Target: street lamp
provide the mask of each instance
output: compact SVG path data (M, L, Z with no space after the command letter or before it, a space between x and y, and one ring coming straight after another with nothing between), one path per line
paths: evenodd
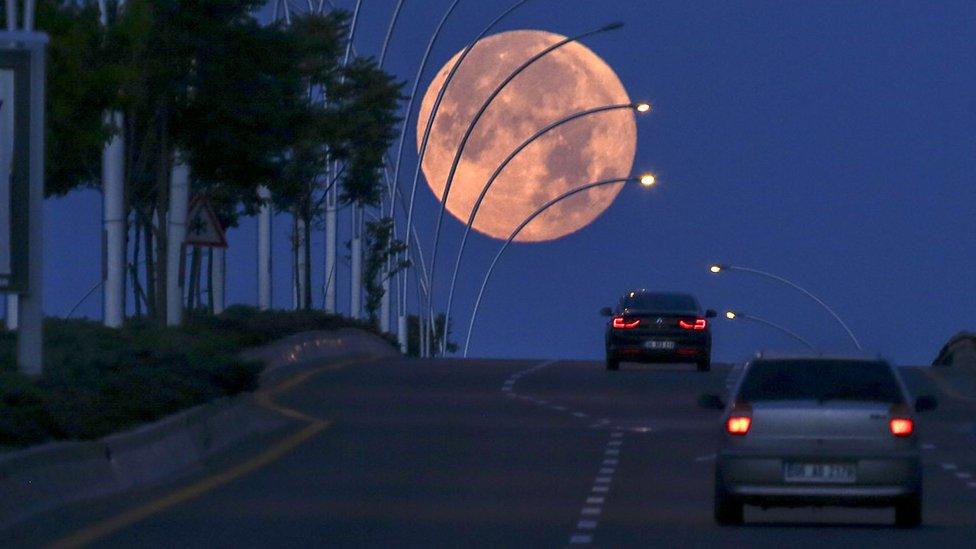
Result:
M512 12L529 0L520 0L504 11L488 24L463 50L447 75L439 90L431 109L419 148L417 161L409 198L409 203L406 214L406 231L408 235L412 229L414 206L421 168L427 150L432 127L447 89L461 65L474 46L485 36L501 21ZM401 315L398 321L398 333L406 330L405 314L407 303L406 285L405 280L407 275L404 271L401 275L401 286L400 305ZM399 185L399 168L408 124L404 123L402 127L393 182L394 187ZM414 91L411 95L407 113L412 109L413 101L416 96L416 87L421 78L422 70L430 54L430 48L433 43L433 36L431 42L422 60L421 67L415 79ZM390 217L394 214L396 199L395 195L390 201ZM409 240L404 254L409 256ZM406 335L400 340L405 349ZM419 312L418 318L423 318L423 312ZM449 10L454 10L452 5Z
M780 325L762 318L735 311L728 311L724 314L729 321L739 319L754 322L768 326L778 330L788 335L801 343L807 347L812 351L815 350L814 346L808 341L792 331Z
M623 22L615 22L566 38L547 47L524 62L508 75L489 95L474 116L468 126L460 141L446 180L436 223L432 247L428 286L430 294L427 312L433 322L433 308L431 301L433 294L433 277L435 273L437 253L440 234L447 202L454 178L460 161L467 144L477 124L495 99L512 80L536 62L559 48L589 36L618 29L623 26Z
M544 127L517 146L497 167L488 179L475 202L469 215L456 258L451 280L445 315L444 333L441 341L442 349L442 355L446 353L447 337L447 328L449 324L459 268L466 245L467 240L478 212L488 191L502 172L518 154L531 144L551 131L570 122L591 115L611 111L630 109L640 113L646 113L651 109L647 103L625 103L621 104L613 104L581 111L565 117ZM650 186L654 184L654 175L646 174L641 177L640 182L645 186Z
M787 285L800 292L816 302L822 307L843 327L858 350L863 350L859 342L851 330L835 311L831 308L821 299L795 283L784 278L773 274L755 269L744 267L725 264L714 264L709 267L710 272L717 274L726 271L737 271L750 273L771 279Z
M509 245L530 222L554 205L581 192L598 187L613 184L639 182L649 176L653 178L650 173L637 177L613 178L589 183L566 192L548 201L523 220L512 232L495 255L485 275L472 311L464 347L463 356L467 357L470 340L479 307L486 287L494 268L500 257Z

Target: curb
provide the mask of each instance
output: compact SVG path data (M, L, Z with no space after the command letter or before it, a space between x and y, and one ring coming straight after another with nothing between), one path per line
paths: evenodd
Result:
M208 458L250 436L269 433L290 425L293 421L257 404L253 393L223 398L182 411L152 423L94 441L55 442L4 454L0 458L0 530L68 504L156 484L196 470ZM399 353L380 337L354 329L343 329L331 332L321 331L296 334L265 346L242 352L243 359L264 361L266 366L260 377L260 387L274 385L309 363L370 356L399 357Z

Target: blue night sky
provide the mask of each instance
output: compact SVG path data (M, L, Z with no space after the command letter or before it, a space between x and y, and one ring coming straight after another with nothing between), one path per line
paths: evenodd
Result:
M651 192L629 186L594 224L556 242L512 245L502 259L487 292L471 347L472 356L602 358L603 319L596 312L631 287L691 291L709 308L736 309L783 324L831 352L853 351L842 329L817 305L788 288L744 274L709 275L707 265L720 261L766 270L793 280L829 302L869 349L901 363L929 363L949 335L974 327L976 251L976 136L976 2L649 2L633 0L532 0L498 29L540 29L570 35L610 21L627 21L624 29L588 39L585 44L615 68L632 98L652 101L656 112L640 121L635 170L653 169L661 184ZM61 316L99 280L100 194L90 190L46 203L46 310ZM450 0L407 0L386 66L403 80L411 79L428 38ZM461 0L434 52L423 83L495 15L514 1ZM256 303L256 219L246 219L230 235L228 302ZM738 360L761 348L796 349L788 338L757 325L715 319L715 360ZM470 241L455 310L455 339L462 339L481 275L500 243L478 234ZM291 306L290 216L275 217L275 302L279 307ZM378 52L394 0L366 0L356 47L362 53ZM419 231L426 240L431 237L437 200L425 185L419 192ZM448 216L440 257L451 259L464 226ZM322 234L315 235L314 280L317 303L321 303ZM78 308L81 316L100 317L98 293ZM348 274L340 278L340 308L348 309ZM446 260L437 275L443 299L450 274ZM348 217L340 217L340 242L347 240ZM412 128L407 149L416 151Z

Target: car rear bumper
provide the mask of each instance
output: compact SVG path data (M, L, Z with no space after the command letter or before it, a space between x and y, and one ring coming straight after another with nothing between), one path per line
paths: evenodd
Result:
M848 458L831 458L832 461L842 461L856 464L856 481L852 483L787 482L784 478L784 462L789 461L825 462L824 456L791 456L787 459L771 456L720 454L716 463L716 481L726 493L738 497L746 503L768 506L836 505L845 506L887 506L905 498L921 492L922 480L920 461L917 453L908 452L890 456L852 456Z
M711 352L710 338L704 335L683 335L679 336L671 335L631 335L625 336L617 335L609 339L607 349L608 356L624 361L645 362L695 362L709 359ZM650 349L647 344L652 341L669 341L674 343L674 349Z

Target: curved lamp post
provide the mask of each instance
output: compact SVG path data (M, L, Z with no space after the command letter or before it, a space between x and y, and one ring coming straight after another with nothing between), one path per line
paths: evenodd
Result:
M816 302L828 312L843 328L847 333L854 344L859 351L863 350L859 342L852 331L836 312L821 299L802 287L782 277L766 272L750 268L725 264L714 264L709 267L711 273L718 274L724 271L737 271L751 273L774 280L787 285L800 292Z
M524 62L508 75L489 95L470 122L459 144L449 172L441 198L441 203L437 219L431 253L431 261L429 274L431 278L428 282L429 296L433 294L433 279L435 272L437 249L445 210L450 191L459 163L467 144L477 124L494 100L512 80L536 62L552 52L570 43L575 42L589 36L618 29L623 27L623 22L614 22L564 39L547 47ZM427 305L429 315L433 321L433 309L430 296Z
M453 270L445 313L445 321L441 352L442 356L446 353L447 335L447 328L449 324L459 268L468 238L476 216L488 191L504 169L518 154L532 143L556 128L573 121L591 115L610 111L630 109L643 115L651 111L651 105L645 102L635 103L613 104L581 111L563 118L542 128L515 148L498 166L488 179L473 206L466 224Z
M794 332L780 325L759 317L748 315L739 311L728 311L724 314L728 320L735 320L740 319L754 322L768 326L783 332L804 345L812 351L815 350L814 346L807 340L803 338Z
M410 193L405 230L409 233L412 227L414 207L420 172L427 148L432 127L442 101L447 89L461 65L475 45L485 36L500 22L512 12L530 0L520 0L500 14L485 27L463 50L447 75L437 94L427 121L425 129L418 153L418 157ZM407 273L402 273L400 303L401 311L406 311L407 300L405 278ZM394 211L396 198L391 198L390 211L391 218ZM400 150L401 152L405 134L405 129L400 136ZM399 169L397 169L393 184L398 186ZM397 323L405 326L405 318L400 318ZM399 151L397 164L399 168ZM409 257L409 249L405 252ZM419 72L416 81L420 78ZM421 312L420 317L424 316Z
M485 275L472 311L464 347L463 356L466 357L475 320L484 292L493 270L501 256L508 246L530 222L554 205L581 192L597 187L614 184L637 182L646 188L656 185L656 178L650 173L635 177L630 177L607 179L589 183L566 192L548 201L532 213L515 228L494 257Z

